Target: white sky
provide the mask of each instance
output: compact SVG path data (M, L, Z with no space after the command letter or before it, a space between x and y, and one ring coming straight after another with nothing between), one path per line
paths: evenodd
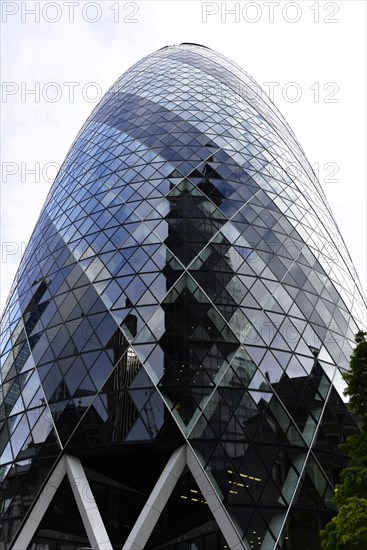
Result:
M267 82L279 83L274 92L274 101L294 131L312 164L319 167L320 179L365 290L366 286L366 1L311 2L265 1L249 2L153 1L119 2L107 0L96 2L80 1L2 1L1 5L2 119L1 161L1 308L5 302L23 251L33 229L55 173L54 165L61 165L76 134L96 104L92 99L100 89L103 94L123 72L142 57L166 45L193 42L211 47L238 63L263 86ZM226 11L238 4L238 21ZM36 165L37 175L26 174ZM302 97L293 102L297 89ZM37 96L26 91L37 88ZM72 86L74 82L74 99L71 93ZM202 21L205 10L207 22ZM73 7L74 21L70 21Z

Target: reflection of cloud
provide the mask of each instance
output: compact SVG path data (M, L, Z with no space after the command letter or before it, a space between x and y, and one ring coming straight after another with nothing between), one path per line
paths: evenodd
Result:
M363 283L365 279L365 240L365 178L362 166L364 154L363 126L353 125L353 147L346 147L346 130L351 127L350 120L365 120L360 111L364 101L363 71L354 71L357 63L364 67L363 32L358 32L358 25L363 25L364 17L356 12L365 9L364 3L353 3L351 10L345 9L338 25L314 24L306 9L300 22L292 25L277 18L269 25L264 12L258 23L250 24L242 20L237 24L229 18L227 24L221 24L219 16L202 23L202 2L139 2L138 23L113 23L115 2L102 1L102 18L95 24L84 21L75 7L75 21L70 24L64 11L58 23L34 22L34 17L28 16L24 24L19 15L10 16L2 26L2 82L25 83L30 87L39 81L41 87L50 82L57 82L64 89L64 82L81 82L75 89L75 101L70 103L67 92L55 104L42 99L37 103L29 93L23 103L20 92L2 103L2 162L25 163L29 170L38 162L43 166L50 162L61 164L77 133L95 105L84 99L80 91L86 83L97 82L104 92L131 65L149 53L166 45L187 41L198 42L213 48L235 60L260 82L300 82L303 90L302 102L288 104L280 94L275 96L276 103L302 143L312 164L319 163L321 170L326 162L337 162L340 168L339 183L323 185ZM2 185L2 241L20 244L28 241L50 186L42 177L37 181L29 174L23 184L18 172ZM316 82L320 82L321 96L331 90L323 90L323 82L339 82L340 102L335 104L313 103L310 88ZM1 263L1 299L4 304L20 258L17 253ZM257 48L260 32L267 37L266 47ZM121 2L121 18L130 15ZM339 63L352 57L356 63ZM324 42L331 45L325 50ZM312 31L313 41L308 40ZM291 41L295 48L288 48ZM353 40L344 39L353 35Z

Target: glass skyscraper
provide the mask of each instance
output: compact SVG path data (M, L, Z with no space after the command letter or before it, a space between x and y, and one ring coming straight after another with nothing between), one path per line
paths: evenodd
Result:
M363 327L364 301L355 271L324 194L301 147L283 117L253 79L234 63L208 48L194 44L165 47L135 64L111 87L78 134L48 196L15 279L4 313L1 337L0 450L1 550L149 549L162 550L318 549L317 533L333 515L333 487L346 460L337 446L358 429L343 400L342 371L347 369L356 331Z

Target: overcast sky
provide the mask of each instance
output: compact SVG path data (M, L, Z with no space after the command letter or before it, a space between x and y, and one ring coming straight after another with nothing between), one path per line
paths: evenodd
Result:
M130 2L49 1L1 1L2 123L1 157L2 161L1 208L1 308L5 302L24 248L29 239L52 181L78 131L102 95L123 72L142 57L166 45L193 42L211 47L238 63L268 91L300 141L310 162L319 173L319 178L360 277L362 285L366 291L366 1L313 2L261 2L142 1Z

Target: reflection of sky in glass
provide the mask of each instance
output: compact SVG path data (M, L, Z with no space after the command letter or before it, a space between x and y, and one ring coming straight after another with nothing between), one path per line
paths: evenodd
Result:
M49 442L56 457L61 445L82 443L87 448L164 439L166 425L193 441L209 481L226 502L260 508L261 494L283 512L270 511L266 523L257 508L249 528L245 519L238 520L248 541L251 527L261 533L263 548L273 545L292 498L300 498L300 474L305 467L316 490L325 488L326 478L315 454L327 443L316 432L323 427L322 406L328 396L341 407L342 381L339 368L347 365L364 303L353 279L353 267L313 173L295 137L267 97L248 94L253 79L212 50L193 46L166 47L129 69L108 92L79 133L52 188L28 247L35 253L25 255L19 270L17 284L5 311L2 336L3 442L2 464L23 460L31 451L43 458ZM306 458L311 441L315 447Z

